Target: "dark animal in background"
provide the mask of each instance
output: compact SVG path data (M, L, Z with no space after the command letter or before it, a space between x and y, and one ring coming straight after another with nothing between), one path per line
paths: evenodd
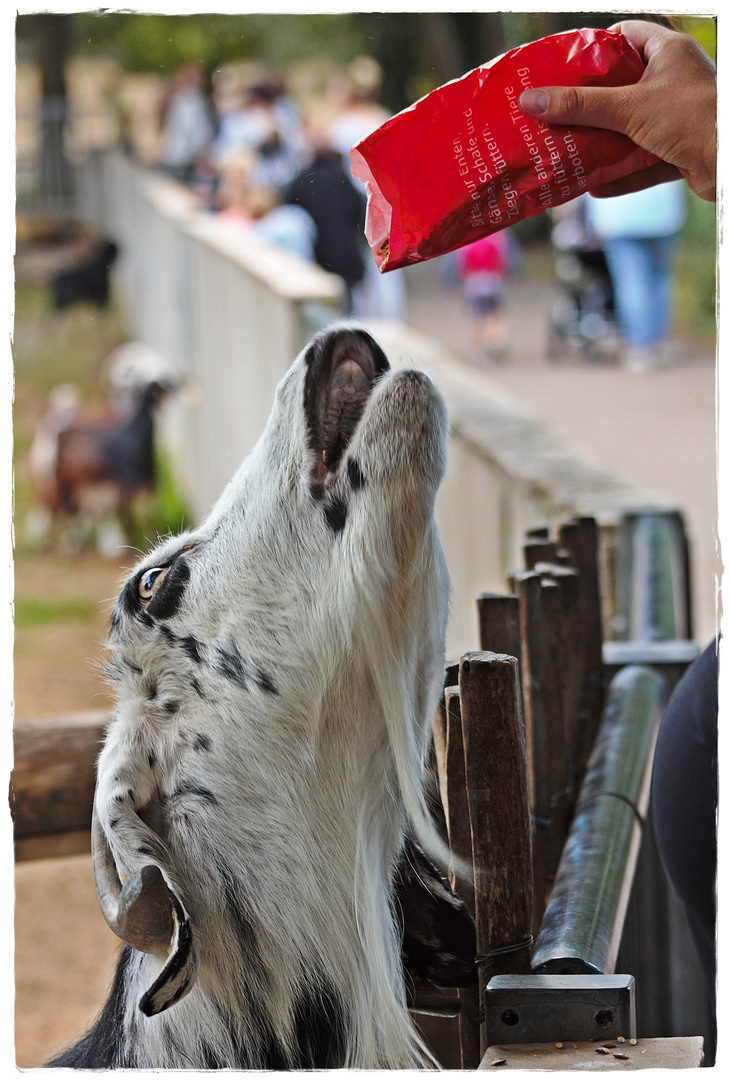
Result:
M73 387L59 387L51 396L48 412L38 426L29 458L38 501L49 519L43 527L43 533L64 515L76 517L83 514L89 521L99 521L110 513L116 515L128 531L132 527L132 503L140 493L153 490L155 482L155 415L160 402L176 387L172 381L152 380L137 388L125 414L90 414L83 411Z
M93 250L81 258L73 265L56 273L51 280L51 290L54 307L58 310L65 310L77 303L89 302L101 308L108 304L110 295L110 271L120 251L117 244L110 240L104 240L97 243Z
M154 455L154 413L169 387L154 381L141 391L136 407L128 419L109 423L76 421L58 433L54 480L55 486L54 500L57 508L72 514L82 509L84 489L100 484L113 484L118 490L122 506L128 506L139 491L153 489L155 478Z

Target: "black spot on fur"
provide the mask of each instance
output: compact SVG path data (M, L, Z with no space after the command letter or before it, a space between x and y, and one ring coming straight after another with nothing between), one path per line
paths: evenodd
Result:
M203 751L207 752L211 750L211 740L209 736L203 733L198 733L195 738L193 745L193 748L197 751Z
M121 613L117 604L115 604L110 617L110 627L112 635L116 637L121 623Z
M216 668L221 675L238 685L243 689L248 689L248 683L243 659L238 651L234 648L230 650L225 649L221 646L216 646Z
M157 762L156 757L154 751L150 750L148 753L148 763L150 768L153 770Z
M217 806L218 800L214 793L208 789L189 781L182 781L176 788L173 793L173 797L189 795L195 796L200 798L212 805Z
M206 1042L201 1042L202 1065L205 1070L219 1070L225 1068L226 1064L218 1054L213 1046Z
M138 591L138 582L140 574L136 576L125 584L118 603L121 603L123 610L129 615L135 616L140 608L140 599Z
M136 674L141 675L143 674L143 670L139 666L135 664L127 658L123 656L122 661L127 668Z
M261 690L272 695L278 695L278 690L268 672L258 666L256 668L255 679L257 684Z
M343 1068L345 1061L345 1013L343 1003L334 990L325 983L316 989L312 989L298 1001L295 1013L295 1035L298 1058L290 1063L290 1068L303 1069L324 1069Z
M178 712L180 708L180 702L175 700L169 700L164 703L163 707L165 714L172 715Z
M147 610L154 619L169 619L178 612L190 577L190 567L188 562L185 558L179 557L174 561L149 602Z
M160 624L158 627L159 632L169 645L177 645L179 640L176 634L165 624Z
M193 635L191 634L178 639L178 643L190 659L197 664L203 663L203 644Z
M204 699L205 695L204 691L200 683L194 675L190 675L190 684L200 699Z
M322 501L325 495L325 489L324 484L314 481L310 485L310 492L313 498L317 502Z
M145 688L146 698L149 700L153 700L157 695L157 684L154 679L150 679Z
M360 490L365 484L365 480L358 461L354 458L349 458L347 464L347 472L348 478L354 491Z
M338 496L334 496L324 505L324 513L328 526L336 533L342 531L346 523L348 511L348 505L342 497Z
M216 861L216 868L223 887L228 912L236 932L244 963L256 974L257 980L262 980L261 985L268 985L269 977L262 960L256 932L252 921L247 910L246 899L231 868L225 860L219 857Z
M154 628L155 624L154 620L151 616L146 610L142 610L138 615L139 621L143 623L146 627L150 628Z

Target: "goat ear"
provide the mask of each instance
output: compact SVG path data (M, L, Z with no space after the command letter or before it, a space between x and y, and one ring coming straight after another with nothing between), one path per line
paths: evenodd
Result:
M161 973L150 988L141 999L139 1005L143 1014L149 1017L162 1012L182 999L193 987L197 972L198 961L190 922L176 896L170 893L174 926L172 950Z
M402 925L402 956L406 975L441 987L464 987L477 983L476 952L476 933L474 921L464 902L455 895L446 880L418 846L408 839L397 872L394 895L396 914Z
M112 853L94 806L92 818L92 854L95 885L102 913L110 928L124 941L138 951L167 957L162 972L139 1002L144 1015L151 1016L163 1011L183 997L193 986L197 970L197 959L190 922L179 899L167 884L159 867L154 862L127 876L123 886L120 881Z

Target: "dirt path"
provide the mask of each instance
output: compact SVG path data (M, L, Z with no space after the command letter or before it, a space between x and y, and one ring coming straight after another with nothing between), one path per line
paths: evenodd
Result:
M533 274L511 282L509 305L512 325L508 358L484 370L484 378L512 396L521 410L541 421L575 453L650 492L685 515L691 547L695 634L701 643L710 640L716 629L716 577L721 569L716 542L717 515L715 398L716 374L713 350L709 343L672 342L673 366L643 375L634 375L613 364L546 361L545 351L551 309L558 292L549 279ZM469 326L461 294L441 280L438 260L410 268L409 323L421 332L431 335L459 356L470 357Z
M20 1067L37 1067L82 1032L99 1009L108 990L119 943L101 917L95 895L90 857L75 857L17 864L15 874L16 1063ZM111 597L116 594L121 567L90 552L74 556L21 556L16 562L15 708L18 726L29 719L64 715L71 712L102 709L111 703L96 667L101 659ZM78 613L71 620L63 611Z

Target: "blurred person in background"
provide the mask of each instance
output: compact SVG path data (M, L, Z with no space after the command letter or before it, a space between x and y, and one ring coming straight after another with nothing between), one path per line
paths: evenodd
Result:
M472 343L475 360L479 363L490 362L504 357L507 351L510 325L506 307L506 282L510 266L510 240L507 230L501 230L459 248L456 254L458 272L470 314Z
M331 144L346 158L351 148L390 118L390 113L376 101L382 82L382 72L379 64L372 57L362 56L351 62L346 71L336 115L331 124L329 134ZM355 185L362 185L362 181L353 178Z
M353 184L365 200L366 194L365 183L352 176L348 154L353 147L388 120L391 114L376 101L382 82L382 71L379 64L371 56L360 56L347 67L342 97L328 132L329 143L342 155L346 172ZM373 257L368 255L364 277L354 290L354 314L359 317L375 316L403 321L405 317L406 301L405 283L402 271L398 269L381 274Z
M333 147L328 134L312 125L308 132L312 149L311 161L293 180L284 192L283 203L300 207L306 211L315 223L317 235L314 248L315 260L322 268L340 276L345 286L343 314L354 315L354 291L364 278L369 254L364 235L366 199L351 181L340 153Z
M667 364L667 339L672 327L674 288L674 267L686 211L682 180L610 198L586 200L587 224L601 243L611 275L618 321L625 344L624 365L631 373L642 373Z
M198 163L205 158L216 134L215 122L209 96L206 91L205 73L200 65L191 63L183 66L176 72L170 94L163 105L161 122L162 129L158 157L159 166L174 178L187 183L194 179Z
M246 89L240 97L239 104L221 117L219 132L212 149L212 161L220 171L231 156L243 151L253 151L257 154L256 166L257 182L282 192L301 169L305 160L305 142L299 117L293 103L289 101L280 82L273 80L258 83Z
M245 150L231 156L222 169L217 200L219 218L259 238L286 250L309 262L315 261L315 243L317 231L311 216L300 206L282 204L277 190L271 186L262 184L257 180L256 154Z

